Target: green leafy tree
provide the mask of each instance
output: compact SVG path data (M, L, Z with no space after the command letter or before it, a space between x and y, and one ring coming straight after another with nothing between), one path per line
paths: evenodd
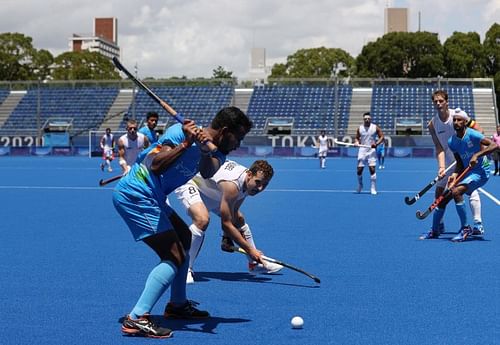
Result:
M443 61L443 49L436 35L428 32L417 32L411 33L397 32L387 34L373 42L371 42L364 46L361 53L356 59L356 74L360 77L404 77L408 78L433 77L443 73L444 68Z
M37 79L44 80L48 78L52 78L51 75L51 69L53 66L54 58L50 52L46 50L42 49L34 53L33 59L33 63L32 68L33 66L32 74L30 79Z
M444 42L444 59L447 70L446 76L450 78L466 78L483 77L485 76L486 60L483 47L481 44L479 34L472 32L467 33L455 32Z
M231 71L226 71L222 66L218 66L217 68L213 70L213 78L220 79L229 79L233 78L233 72Z
M66 52L56 57L54 61L55 67L52 73L52 77L57 80L101 80L120 79L119 73L116 70L111 60L96 52L83 51L79 52Z
M0 36L0 80L26 80L31 79L32 74L34 57L36 50L32 44L32 38L20 33L2 33Z
M320 48L302 49L287 57L287 64L275 64L272 69L270 78L278 78L282 77L295 78L330 78L334 73L336 66L343 64L347 69L339 71L339 76L346 76L350 74L350 70L354 64L354 59L350 54L343 50L338 48L332 48L318 47Z

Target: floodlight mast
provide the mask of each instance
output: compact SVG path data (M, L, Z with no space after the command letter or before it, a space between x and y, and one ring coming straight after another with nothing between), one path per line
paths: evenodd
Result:
M337 64L336 62L332 71L332 75L334 79L335 89L335 99L334 120L334 141L338 139L337 135L338 137L339 109L339 89L338 91L339 85L339 79L338 77L340 72L345 70L347 69L346 65L342 62L337 62Z

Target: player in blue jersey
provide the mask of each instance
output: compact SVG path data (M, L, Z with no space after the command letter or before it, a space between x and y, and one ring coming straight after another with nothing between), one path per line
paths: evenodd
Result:
M183 125L177 124L170 127L157 143L142 152L128 174L123 177L117 185L113 193L113 202L117 210L129 227L135 240L144 242L160 257L160 263L149 273L143 292L132 310L122 323L122 333L129 335L139 335L158 338L170 337L173 331L156 325L150 318L149 313L167 288L171 286L170 302L165 307L165 317L180 318L208 318L210 313L196 308L196 303L187 299L186 292L186 278L188 269L191 234L189 228L170 206L165 203L166 197L178 187L184 184L199 172L205 179L213 176L225 160L227 153L239 147L240 143L252 127L252 123L242 111L235 107L225 107L216 114L209 127L199 129L192 120L186 120ZM261 253L256 251L249 254L257 261L261 262Z
M490 175L490 163L485 155L489 154L497 148L497 145L481 133L467 126L468 115L463 111L453 113L453 125L455 132L448 140L448 147L453 153L457 164L454 173L448 178L448 184L452 184L457 177L467 166L471 167L469 171L453 190L450 195L435 209L433 216L433 229L438 229L439 224L442 220L444 213L444 206L453 198L455 202L458 215L460 219L461 228L458 234L451 240L457 242L462 242L474 234L471 227L464 202L464 194L469 195L474 191L485 184L488 180Z
M146 114L146 123L138 132L144 135L148 138L150 144L152 144L156 142L158 138L155 129L157 125L159 118L159 116L157 112L151 111Z

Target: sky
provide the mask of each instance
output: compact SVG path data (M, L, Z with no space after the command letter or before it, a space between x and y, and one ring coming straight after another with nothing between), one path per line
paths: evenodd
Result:
M0 0L0 32L18 32L31 37L35 48L48 50L55 56L69 50L69 38L74 34L92 34L94 18L113 17L118 18L118 43L121 49L121 62L131 70L136 64L139 77L167 78L172 76L193 78L198 77L211 77L215 68L221 66L242 81L249 77L250 53L252 47L266 49L266 66L286 62L286 58L300 49L323 47L343 49L355 57L360 53L363 46L384 34L384 8L389 7L405 7L409 9L409 30L437 32L442 43L454 32L477 32L483 41L486 32L495 22L500 23L500 0L345 0L140 0Z

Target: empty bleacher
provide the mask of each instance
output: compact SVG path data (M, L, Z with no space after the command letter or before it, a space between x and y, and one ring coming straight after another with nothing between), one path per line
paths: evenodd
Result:
M118 93L118 88L114 87L42 87L40 89L34 88L29 89L26 94L12 112L2 127L2 131L9 131L14 132L20 129L28 130L36 130L38 122L43 125L47 119L51 118L66 119L72 119L74 131L80 131L97 128L101 122Z
M299 133L322 130L333 131L335 126L335 105L336 91L334 86L282 85L274 85L272 86L259 86L255 87L249 104L247 113L254 123L254 132L260 133L265 129L266 119L272 117L285 117L294 119L294 124L293 133ZM339 132L344 131L347 127L352 89L351 87L342 85L338 90L338 110L340 115L338 121L338 126Z

